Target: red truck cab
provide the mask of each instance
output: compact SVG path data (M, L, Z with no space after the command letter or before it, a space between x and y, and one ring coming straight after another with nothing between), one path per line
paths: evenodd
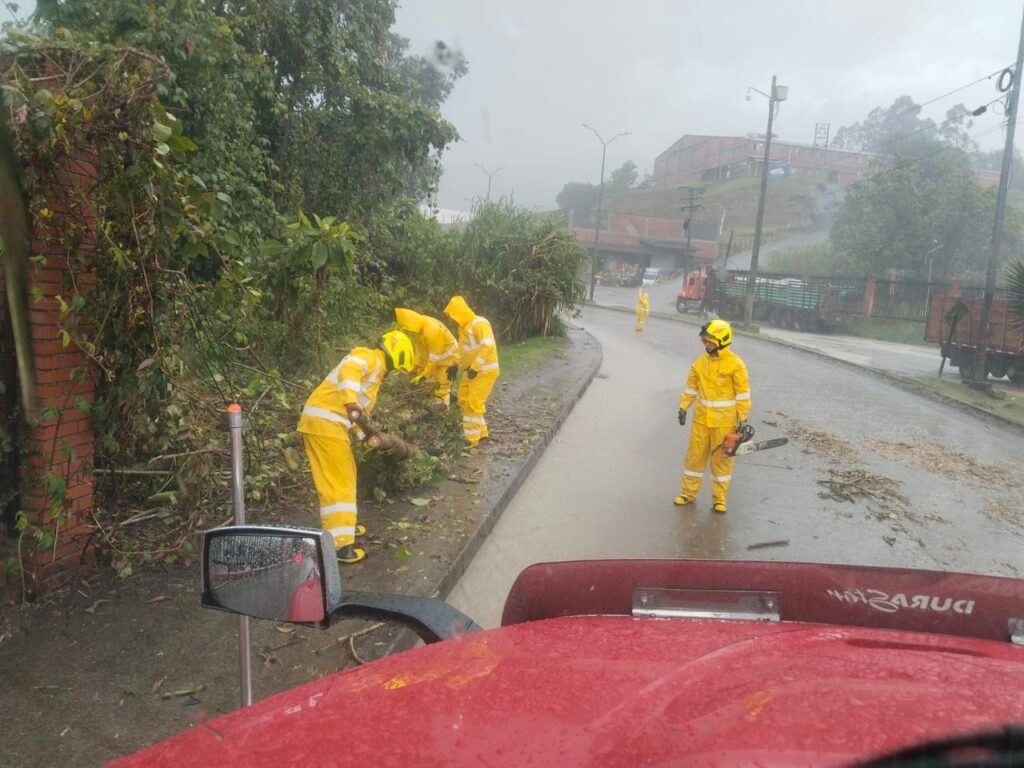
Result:
M916 765L922 755L943 766L949 737L961 737L976 752L1020 757L1024 740L1011 723L1024 722L1024 583L1011 579L913 570L792 563L656 560L549 563L532 566L522 573L508 596L500 628L484 632L450 608L423 622L444 636L435 642L303 685L207 722L114 764L122 766L445 765L538 766L600 765L829 766L857 764ZM206 582L203 604L229 610L237 598L255 615L271 610L252 602L260 594L285 607L293 582L308 596L310 578L316 578L323 601L298 618L321 624L345 606L323 564L291 574L264 559L259 568Z
M707 273L698 270L691 272L685 277L682 287L677 294L676 307L678 313L683 314L690 311L698 311L705 297L707 286Z

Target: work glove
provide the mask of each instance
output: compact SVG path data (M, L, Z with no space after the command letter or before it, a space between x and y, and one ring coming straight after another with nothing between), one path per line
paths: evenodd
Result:
M478 372L475 370L471 368L467 370L467 377L471 380L475 378L477 376Z
M686 424L687 416L687 410L680 408L678 411L678 421L681 426L683 426Z
M424 374L420 374L411 379L411 383L413 384L417 384L423 381L424 379Z
M457 375L458 371L458 364L453 364L448 367L446 371L449 382L454 381Z

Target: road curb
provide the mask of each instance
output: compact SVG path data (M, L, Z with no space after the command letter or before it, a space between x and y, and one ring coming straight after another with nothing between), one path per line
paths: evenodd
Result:
M603 363L603 352L600 342L581 327L566 323L569 327L584 334L595 348L591 358L583 367L580 374L567 390L567 396L559 411L533 446L525 461L512 465L510 473L497 483L493 494L494 502L438 582L434 594L442 599L446 597L466 572L473 559L519 489L528 477L561 427L598 373ZM418 640L412 630L398 631L381 655L385 656L412 646Z
M735 335L757 339L784 347L864 373L870 374L904 390L937 402L954 407L1002 427L1008 428L1024 436L1024 425L970 403L950 397L920 384L912 378L834 357L822 351L804 346L768 335L749 332L734 326ZM697 319L691 320L687 317L661 312L652 312L649 316L698 327L701 323ZM586 306L633 315L636 310L616 305L605 305L588 302Z

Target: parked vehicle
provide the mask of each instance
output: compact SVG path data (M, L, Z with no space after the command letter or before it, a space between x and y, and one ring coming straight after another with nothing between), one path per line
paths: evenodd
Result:
M824 278L803 279L789 276L759 275L756 279L754 295L754 319L768 322L773 326L812 332L830 332L845 327L851 320L860 315L863 292L841 281ZM726 317L742 317L749 276L749 272L730 272L726 279L719 283L716 294L717 312Z
M960 377L966 380L980 380L992 376L999 378L1008 376L1013 383L1024 383L1024 329L1019 318L1014 315L1005 299L995 298L990 311L989 331L982 340L980 333L983 299L943 295L931 296L924 340L939 344L943 363L948 359L951 365L959 368ZM984 352L984 370L980 361Z
M653 268L649 268L644 270L642 281L642 285L652 285L660 282L662 278L662 273L660 269Z
M1024 618L1024 583L1014 579L902 569L797 563L664 560L545 563L532 566L519 575L505 604L501 628L485 632L439 599L342 593L330 535L316 530L249 526L207 532L203 548L203 605L267 619L322 626L346 616L400 617L418 630L428 645L309 683L201 724L115 764L125 766L440 765L845 765L952 765L956 747L970 751L973 765L1013 765L1022 758L1018 723L1024 719Z
M681 288L677 294L676 305L677 312L681 314L691 311L698 311L705 298L708 280L707 273L698 270L691 272L687 275Z

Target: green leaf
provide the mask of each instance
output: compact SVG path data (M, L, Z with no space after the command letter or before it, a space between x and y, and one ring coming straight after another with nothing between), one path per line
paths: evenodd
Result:
M408 560L409 554L408 550L406 545L402 544L394 553L394 558L400 561L404 561Z
M311 262L313 269L319 269L325 264L329 253L327 246L322 241L318 241L313 244L312 251Z
M172 136L173 132L172 128L169 127L158 122L155 122L152 127L152 133L157 142L165 142Z
M409 498L410 503L417 507L425 507L430 503L430 499L421 497Z

